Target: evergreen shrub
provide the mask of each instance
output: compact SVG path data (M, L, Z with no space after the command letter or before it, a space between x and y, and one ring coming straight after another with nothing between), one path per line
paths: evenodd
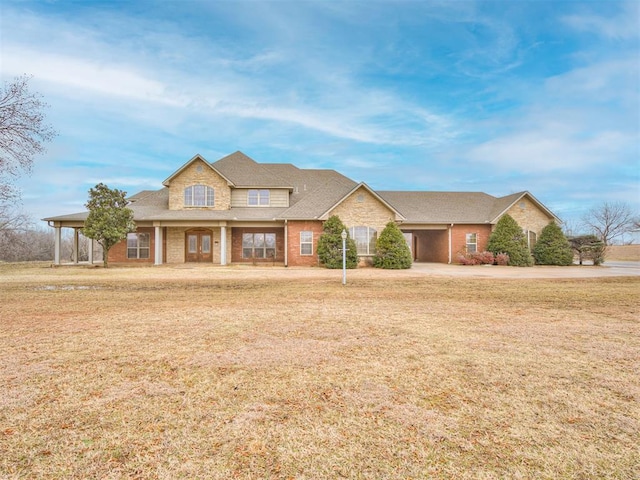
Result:
M509 257L509 266L533 266L533 258L528 248L526 237L522 229L514 219L506 213L498 222L488 241L487 250L495 254L506 253Z
M388 269L406 269L411 268L412 263L411 252L402 232L395 222L388 222L384 229L378 238L376 244L376 253L373 259L373 263L374 267Z
M551 222L543 229L533 250L533 254L536 264L543 265L550 265L565 266L573 264L573 252L570 244L559 226L555 222Z
M334 269L339 269L343 267L342 237L341 236L343 230L347 231L346 248L346 268L352 269L357 267L358 263L357 247L355 241L351 239L345 226L338 216L334 215L324 222L323 227L323 232L319 238L317 250L320 262L327 268Z

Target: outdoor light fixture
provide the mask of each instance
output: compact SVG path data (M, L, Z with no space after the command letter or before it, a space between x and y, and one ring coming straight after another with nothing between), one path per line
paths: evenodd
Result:
M342 249L343 271L343 275L342 284L346 286L346 244L347 234L346 230L343 229L342 234L341 232L342 244Z

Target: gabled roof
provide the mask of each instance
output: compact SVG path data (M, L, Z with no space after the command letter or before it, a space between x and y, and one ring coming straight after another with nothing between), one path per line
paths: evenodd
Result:
M168 187L173 179L185 170L188 166L197 161L204 162L207 166L213 170L219 175L232 187L233 183L223 173L219 171L205 159L199 154L197 154L184 164L176 171L169 177L162 182L164 186Z
M238 151L213 163L208 162L198 153L163 182L166 187L156 191L144 190L128 198L136 221L189 220L265 221L278 220L324 220L332 211L360 188L364 189L394 213L397 219L407 224L496 223L500 217L525 197L553 220L560 220L530 193L525 191L501 197L496 197L480 192L373 191L366 183L358 183L334 170L322 169L302 169L290 164L260 164ZM233 188L280 188L289 190L289 207L233 208L226 210L195 209L179 210L169 210L169 185L174 178L195 161L201 161L224 179ZM47 221L72 222L83 222L88 215L87 211L68 215L46 218Z
M494 224L515 204L526 196L549 217L558 221L557 217L532 195L528 192L521 192L502 197L495 197L482 192L457 192L381 191L377 193L406 216L406 223L427 224L450 223L466 223L470 224L487 223Z
M384 205L392 211L393 211L397 219L401 220L405 220L407 218L405 216L386 200L373 190L365 183L361 182L353 187L351 190L344 195L321 215L319 218L326 219L330 212L337 207L344 201L348 198L356 191L361 188L366 190Z
M250 187L258 188L262 187L267 188L282 188L293 189L291 183L280 177L263 164L259 164L252 159L241 152L238 151L211 164L213 168L231 181L233 186L237 188Z
M561 219L548 209L529 192L528 191L525 191L498 198L495 203L492 213L492 223L497 222L501 216L509 210L513 206L526 197L536 205L543 212L558 223L561 223Z

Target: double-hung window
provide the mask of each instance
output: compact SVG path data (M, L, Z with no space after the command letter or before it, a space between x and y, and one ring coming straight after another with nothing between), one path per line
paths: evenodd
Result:
M150 233L127 233L127 259L150 259Z
M214 206L214 188L203 185L191 185L193 186L186 187L184 191L184 205L190 207L203 207Z
M467 233L466 236L466 249L467 253L473 253L477 252L477 233Z
M300 255L313 255L313 231L300 231Z
M252 189L248 191L247 204L250 206L269 206L270 202L270 191L267 189Z
M350 238L353 238L356 243L358 255L375 255L375 248L377 237L377 232L374 228L366 226L356 226L349 229Z

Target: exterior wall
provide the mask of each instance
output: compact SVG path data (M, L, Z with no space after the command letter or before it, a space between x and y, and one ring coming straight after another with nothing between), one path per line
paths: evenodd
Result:
M533 231L539 236L543 228L552 220L529 199L525 196L508 210L506 213L510 215L524 230Z
M164 263L171 264L178 264L186 262L185 242L186 232L190 230L209 230L212 234L212 263L216 265L220 265L221 257L221 227L206 228L198 227L165 227ZM227 263L230 263L231 253L231 228L227 226Z
M457 255L466 253L466 233L477 233L477 251L482 252L486 250L488 242L492 229L492 225L484 224L479 224L475 225L454 225L451 233L452 255L452 262L457 263Z
M286 189L269 189L270 193L269 195L270 207L289 207L289 191ZM247 201L248 197L248 189L233 189L231 192L231 207L248 207ZM254 208L260 208L262 207L256 206Z
M319 237L322 233L322 222L318 221L290 221L287 228L288 258L288 266L318 266L319 264L317 249ZM313 250L312 255L300 255L300 231L313 231Z
M108 258L108 262L113 263L126 263L134 265L137 264L152 264L155 260L155 229L152 227L141 227L136 230L137 233L150 233L150 251L148 259L127 259L127 241L126 239L113 246L109 251Z
M170 264L185 263L185 233L189 228L177 227L168 227L166 233L166 263Z
M226 181L210 168L211 167L201 160L196 160L185 168L178 176L171 181L169 188L169 210L197 209L214 210L229 210L231 202L231 190ZM209 186L214 188L214 207L184 207L184 188L196 184L200 184Z
M363 187L361 187L328 214L327 216L338 215L342 221L348 228L356 226L365 226L374 227L377 231L379 235L389 221L395 221L395 214L386 206Z
M270 227L235 227L232 229L231 240L231 254L230 261L234 263L263 263L284 262L284 227ZM242 237L244 233L276 233L276 259L246 259L242 257Z
M392 211L369 192L366 188L360 187L328 214L328 216L337 215L347 228L358 226L366 226L375 228L379 236L389 221L395 221L395 213ZM365 256L360 256L360 264L367 265L371 263L371 257Z
M438 230L403 230L403 231L412 233L412 242L411 249L414 261L422 262L448 263L448 229Z

